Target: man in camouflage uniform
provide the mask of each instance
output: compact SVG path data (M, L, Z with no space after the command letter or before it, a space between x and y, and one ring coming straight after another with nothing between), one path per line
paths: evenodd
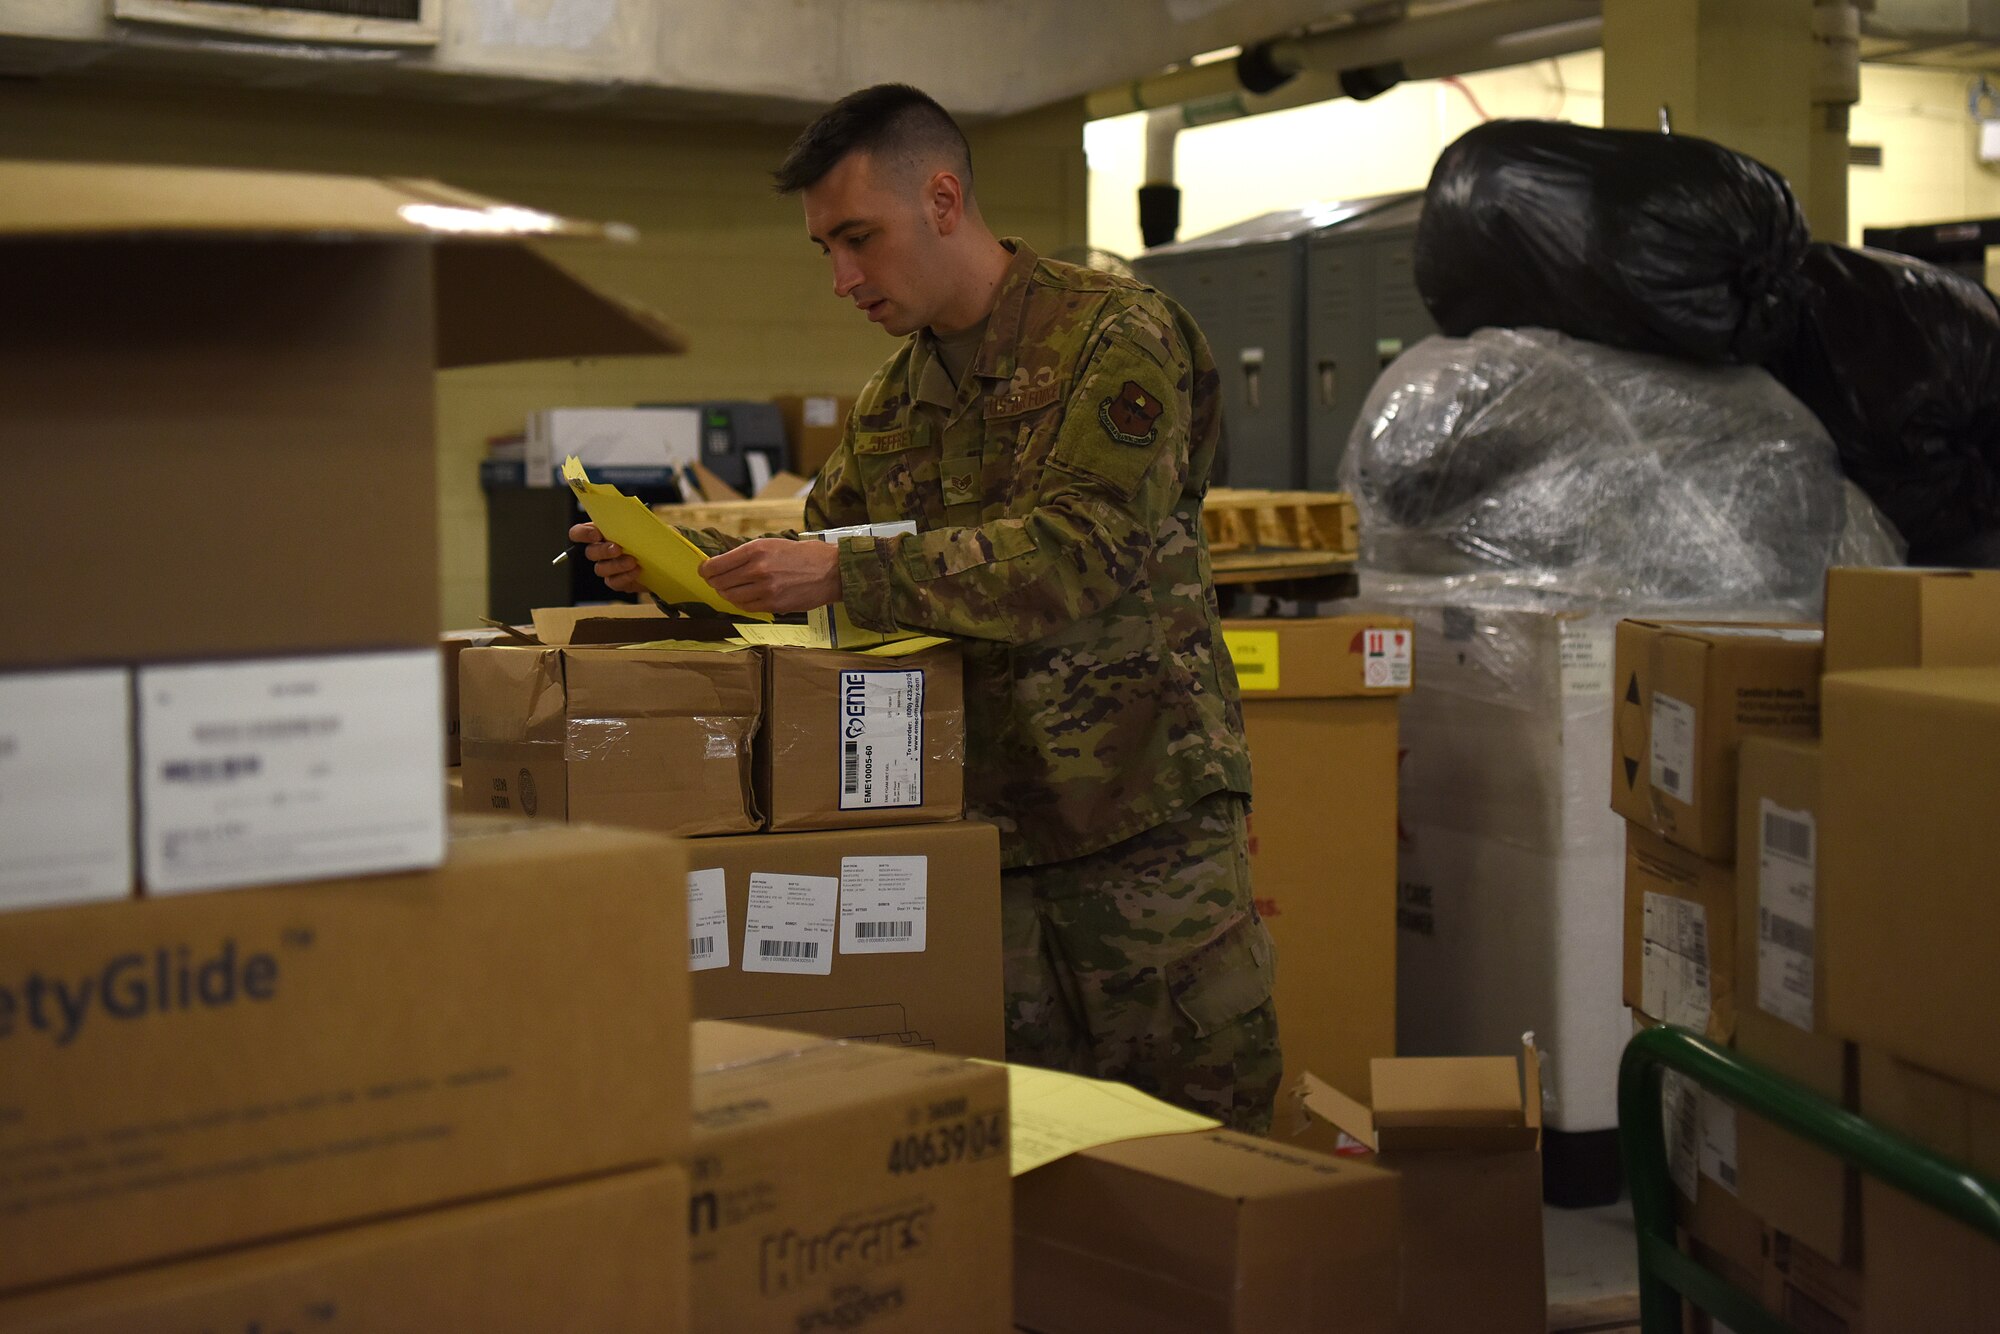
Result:
M765 539L735 545L710 533L704 577L741 607L784 613L839 602L859 627L949 634L962 644L965 666L968 813L1001 829L1009 1059L1120 1080L1244 1129L1267 1129L1280 1072L1269 939L1251 900L1244 845L1249 766L1235 675L1221 638L1200 509L1220 438L1218 376L1202 334L1178 305L1133 281L1050 261L987 230L972 196L969 150L949 115L917 90L890 84L850 95L806 131L777 175L781 192L803 194L809 233L833 261L836 290L905 342L866 386L805 507L809 528L916 520L915 535L823 543ZM612 585L632 587L632 563L585 526L576 533Z

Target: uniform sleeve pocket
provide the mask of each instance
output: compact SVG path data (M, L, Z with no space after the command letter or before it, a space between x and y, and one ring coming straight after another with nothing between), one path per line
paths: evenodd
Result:
M1025 555L1034 549L1033 541L1018 521L1005 521L981 526L940 529L901 539L901 554L913 578L922 581L958 574L978 566L995 564Z
M1165 971L1169 993L1177 1009L1191 1022L1198 1036L1206 1037L1226 1028L1270 1000L1274 984L1274 959L1268 934L1257 919L1245 913L1208 942L1167 966Z
M1093 480L1128 502L1136 494L1149 471L1162 462L1163 449L1185 433L1183 415L1163 372L1150 356L1119 343L1113 343L1065 417L1061 436L1051 452L1051 462L1063 471Z

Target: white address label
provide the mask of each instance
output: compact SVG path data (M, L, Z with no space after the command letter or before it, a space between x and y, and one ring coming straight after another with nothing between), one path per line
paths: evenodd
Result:
M130 896L134 886L130 674L124 667L0 676L0 909L39 907Z
M829 975L836 936L840 885L838 878L761 873L751 874L746 909L741 970L746 972Z
M725 871L721 867L688 872L689 971L703 971L729 967L730 957Z
M923 719L924 673L920 670L887 670L857 669L840 672L839 699L839 734L841 738L840 810L918 807L923 803L924 724Z
M1711 1002L1711 959L1705 907L1670 895L1648 891L1643 898L1644 913L1641 990L1643 1011L1657 1020L1701 1032L1707 1027Z
M1810 1033L1814 1027L1814 944L1816 909L1816 823L1812 812L1785 809L1767 798L1760 800L1757 977L1758 1005L1768 1013Z
M841 913L841 954L921 953L926 949L927 921L927 856L900 856L896 857L843 858L840 881Z
M1654 788L1685 804L1693 805L1695 789L1694 766L1698 717L1695 707L1671 697L1655 692L1651 717L1651 748L1650 781Z

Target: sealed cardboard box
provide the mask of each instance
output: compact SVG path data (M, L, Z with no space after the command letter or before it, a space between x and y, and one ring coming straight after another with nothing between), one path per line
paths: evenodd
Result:
M965 719L960 661L956 648L939 647L893 658L802 648L776 648L766 653L765 742L759 759L760 789L769 827L773 832L848 828L956 820L964 814Z
M460 658L461 749L466 791L473 808L540 819L613 824L687 836L755 831L762 821L754 788L754 741L761 721L763 686L761 653L749 648L684 649L497 646L467 650Z
M1993 966L1992 942L2000 937L2000 898L1993 893L1994 868L2000 859L2000 667L1855 672L1827 678L1819 868L1827 1025L1837 1035L1893 1054L1979 1088L2000 1092L2000 971Z
M0 910L45 907L130 897L135 885L131 673L122 667L0 674Z
M1256 903L1281 957L1301 962L1278 970L1276 1002L1283 1021L1287 1088L1309 1069L1340 1086L1361 1087L1372 1059L1396 1053L1396 873L1398 702L1412 684L1413 634L1409 620L1383 615L1295 620L1226 620L1223 632L1243 688L1244 718L1257 796L1251 820L1250 863Z
M688 845L689 955L696 1015L709 1019L749 1019L790 1030L991 1059L1005 1056L998 832L991 824L958 823L707 839Z
M1733 1036L1738 1006L1736 979L1737 872L1730 864L1708 861L1636 825L1628 824L1625 885L1624 1004L1652 1018L1694 1030L1726 1043Z
M701 1334L864 1328L884 1334L999 1334L1010 1329L1010 1196L1008 1082L1005 1069L927 1053L909 1052L728 1023L699 1022L693 1026L695 1130L689 1166L693 1304L691 1328Z
M1616 658L1617 714L1611 805L1619 814L1682 847L1713 860L1728 861L1735 856L1737 747L1752 735L1812 737L1819 725L1819 681L1823 659L1821 630L1809 625L1625 620L1618 625Z
M1932 1209L1875 1178L1864 1176L1861 1183L1865 1246L1861 1295L1868 1329L1884 1331L1968 1331L1989 1329L2000 1306L2000 1244ZM1882 1129L1907 1137L1989 1180L2000 1178L2000 1099L1873 1049L1863 1047L1860 1058L1861 1114Z
M1773 1227L1770 1237L1771 1252L1768 1294L1774 1311L1798 1330L1827 1334L1860 1334L1872 1326L1867 1315L1865 1274L1858 1263L1839 1264L1812 1249L1800 1239Z
M1370 1106L1309 1074L1291 1088L1292 1106L1281 1111L1308 1141L1333 1152L1343 1134L1369 1152L1369 1161L1396 1174L1401 1195L1402 1334L1454 1334L1474 1328L1486 1334L1542 1334L1548 1328L1543 1246L1540 1061L1530 1046L1520 1063L1509 1057L1376 1060L1371 1069Z
M1759 737L1744 741L1739 773L1736 1047L1746 1057L1850 1109L1854 1106L1853 1046L1826 1031L1817 881L1820 804L1820 748L1818 742ZM1745 1111L1738 1124L1742 1200L1773 1228L1837 1263L1858 1256L1858 1189L1853 1172L1839 1160Z
M596 1334L659 1334L686 1328L688 1293L685 1174L678 1166L659 1167L323 1233L75 1284L0 1303L0 1326L16 1334L127 1334L131 1331L326 1331L330 1334L435 1334L445 1330L525 1331L588 1330Z
M1393 1174L1368 1164L1220 1130L1137 1139L1083 1151L1026 1173L1014 1182L1015 1300L1020 1325L1043 1334L1312 1334L1337 1329L1346 1334L1390 1334L1398 1329L1398 1182Z
M605 230L426 183L292 173L14 161L0 166L0 267L6 274L9 316L0 332L0 404L41 463L22 467L0 498L0 556L11 570L36 572L0 587L0 622L36 630L0 641L0 664L9 667L434 646L439 628L434 369L546 357L679 351L680 339L656 319L596 293L524 242L604 241ZM94 533L57 563L46 559L49 532Z
M774 399L782 416L791 450L790 471L806 478L814 477L838 447L854 402L852 397L827 395L781 395Z
M460 728L458 659L465 648L489 646L499 641L501 636L491 629L450 631L440 637L440 646L444 707L446 767L454 767L460 764Z
M446 814L440 784L442 771L440 658L434 646L390 651L141 666L136 675L140 868L145 893L156 895L245 887L436 866L444 856Z
M2000 571L1976 570L1881 568L1836 568L1827 573L1827 673L1894 668L1987 666L2000 664Z
M0 1291L677 1156L687 1141L685 934L679 844L637 832L574 828L535 829L484 819L456 839L442 869L417 874L0 915Z

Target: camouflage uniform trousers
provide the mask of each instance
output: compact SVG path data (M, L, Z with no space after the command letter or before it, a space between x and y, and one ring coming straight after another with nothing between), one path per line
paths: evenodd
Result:
M1272 993L1273 947L1251 897L1246 851L1245 800L1236 793L1218 791L1169 822L1092 855L1002 873L1008 1057L1010 1061L1115 1080L1253 1134L1268 1131L1281 1077L1281 1059Z

